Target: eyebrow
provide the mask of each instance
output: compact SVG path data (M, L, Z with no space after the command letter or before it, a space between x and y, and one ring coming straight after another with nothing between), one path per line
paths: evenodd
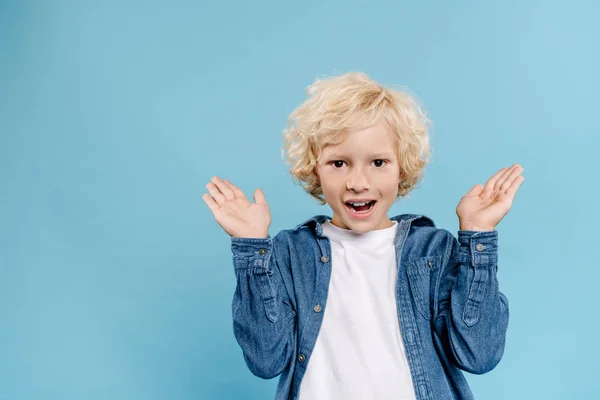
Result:
M378 153L367 156L370 158L392 158L392 157L391 153ZM341 154L340 154L335 153L330 155L326 158L346 158L346 156Z

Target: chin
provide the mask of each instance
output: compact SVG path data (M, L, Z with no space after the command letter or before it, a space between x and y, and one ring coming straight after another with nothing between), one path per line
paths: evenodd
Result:
M376 221L366 221L362 222L352 221L342 221L348 228L357 233L363 233L378 229L381 224L380 220Z

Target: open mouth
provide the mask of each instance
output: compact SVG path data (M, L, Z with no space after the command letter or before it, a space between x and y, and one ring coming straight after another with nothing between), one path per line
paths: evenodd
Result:
M356 203L352 202L346 202L345 204L348 210L353 213L356 214L368 214L373 208L376 202L377 201L371 201L367 202Z

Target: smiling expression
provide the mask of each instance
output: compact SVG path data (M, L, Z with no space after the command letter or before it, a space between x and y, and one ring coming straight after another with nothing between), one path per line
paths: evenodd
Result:
M350 132L344 141L338 144L329 145L324 148L317 165L317 173L325 200L333 212L331 223L338 227L359 233L391 227L393 224L387 216L387 212L396 199L400 177L398 160L395 152L397 138L387 124L379 123L370 127ZM375 202L366 205L362 206L363 202ZM370 211L361 211L370 207Z

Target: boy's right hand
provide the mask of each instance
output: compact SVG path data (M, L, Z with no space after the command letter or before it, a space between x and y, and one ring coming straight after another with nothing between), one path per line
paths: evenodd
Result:
M268 235L268 229L271 223L271 217L269 208L261 188L254 191L254 197L255 203L251 203L240 189L227 180L222 180L216 176L205 186L211 194L204 194L203 199L213 214L218 224L232 237L247 238L266 238Z

